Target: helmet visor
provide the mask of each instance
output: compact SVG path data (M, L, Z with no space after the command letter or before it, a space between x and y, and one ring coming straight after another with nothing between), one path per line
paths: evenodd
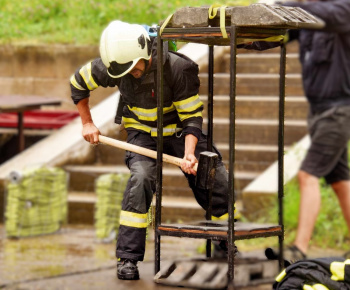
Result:
M127 73L131 69L133 65L133 61L128 62L123 64L118 63L115 61L111 62L110 61L110 65L107 70L108 70L109 75L116 78L121 77Z

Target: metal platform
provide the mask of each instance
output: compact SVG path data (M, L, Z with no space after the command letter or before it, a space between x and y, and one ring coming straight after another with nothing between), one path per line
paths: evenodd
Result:
M229 226L228 222L209 221L205 220L206 221L202 221L186 224L165 224L159 225L158 230L161 235L172 236L195 238L207 239L208 238L222 240L227 240L228 226ZM234 227L234 239L237 240L273 236L277 236L283 234L281 225L269 224L243 223L241 222L235 222Z
M228 278L227 274L228 268L227 260L209 259L198 259L192 260L180 259L178 260L171 260L163 262L161 270L154 276L154 282L164 285L203 289L226 289L228 285ZM272 283L279 272L278 261L264 260L251 258L241 259L237 258L235 261L235 271L234 275L235 279L235 286L239 287L252 286L267 283Z

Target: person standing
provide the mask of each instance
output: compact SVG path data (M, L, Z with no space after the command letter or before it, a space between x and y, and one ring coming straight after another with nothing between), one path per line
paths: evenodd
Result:
M290 40L298 39L300 46L300 61L302 65L302 73L304 90L309 104L308 126L311 139L311 144L298 172L298 178L301 197L300 201L297 233L293 245L285 249L284 254L285 261L293 262L306 258L309 244L321 205L321 199L319 179L324 178L334 191L338 199L345 220L350 233L350 188L348 158L348 142L350 138L350 0L331 0L327 1L291 2L282 5L299 7L321 19L326 23L323 30L310 30L290 31ZM279 254L270 249L266 249L266 256L271 257Z

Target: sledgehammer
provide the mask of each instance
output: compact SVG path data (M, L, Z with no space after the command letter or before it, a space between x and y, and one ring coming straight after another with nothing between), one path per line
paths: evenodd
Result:
M199 161L195 165L193 168L197 173L196 178L196 187L207 190L212 188L214 183L216 166L217 164L218 156L216 153L205 151L200 153ZM99 135L99 142L105 144L121 149L129 151L152 158L157 160L157 153L156 151L145 148L125 142L110 138L105 136ZM163 160L164 162L176 165L180 167L183 159L169 155L163 153Z

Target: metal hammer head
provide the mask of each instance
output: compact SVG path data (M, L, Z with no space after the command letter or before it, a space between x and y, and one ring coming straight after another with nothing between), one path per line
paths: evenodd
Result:
M207 151L205 151L200 153L200 157L199 158L196 179L196 187L203 189L208 190L212 188L214 184L216 170L216 166L218 161L218 155L215 153Z

